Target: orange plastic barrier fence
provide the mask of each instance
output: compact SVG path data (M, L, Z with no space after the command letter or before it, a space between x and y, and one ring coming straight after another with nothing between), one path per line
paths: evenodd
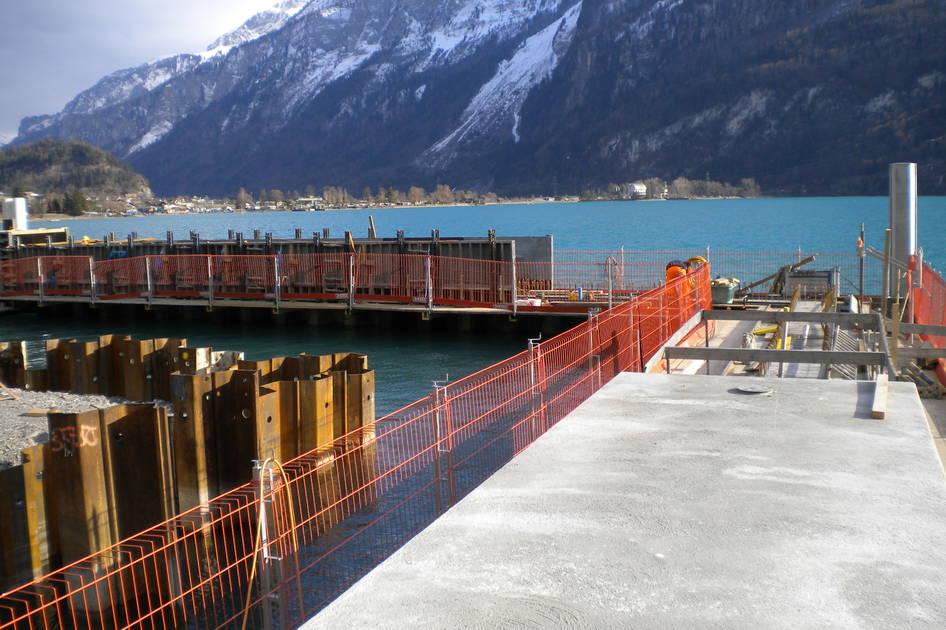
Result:
M192 297L205 297L209 295L209 280L212 264L210 256L192 255L164 255L147 257L151 275L152 296L185 298ZM127 264L131 264L135 259L129 259Z
M12 297L17 296L39 295L41 284L40 259L36 257L0 261L0 295Z
M913 309L915 322L921 324L946 326L946 282L941 275L928 265L924 264L920 286L914 289L914 300ZM938 336L925 336L920 336L936 347L946 348L946 337Z
M94 293L96 298L105 300L135 298L145 295L149 290L147 277L148 273L147 267L150 261L145 257L139 258L124 258L95 262L93 265L96 284Z
M521 451L621 371L638 370L683 322L710 305L709 266L594 316L576 327L459 381L435 386L429 396L279 467L265 464L257 475L263 483L250 483L105 550L0 596L0 630L46 628L225 628L292 627L307 619ZM463 290L492 290L496 271L486 265L485 276L474 276ZM326 260L313 260L296 267L282 263L288 274L307 273ZM402 279L391 277L362 284L389 290ZM371 273L401 273L401 268L377 266L359 275L359 283Z

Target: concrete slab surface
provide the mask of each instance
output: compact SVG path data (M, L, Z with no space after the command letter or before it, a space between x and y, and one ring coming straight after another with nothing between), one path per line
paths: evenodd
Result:
M617 628L945 628L946 615L946 486L921 403L911 383L890 383L887 420L870 420L872 382L622 374L349 590L303 627L441 628L550 627ZM770 386L772 394L748 395L734 389L747 384Z

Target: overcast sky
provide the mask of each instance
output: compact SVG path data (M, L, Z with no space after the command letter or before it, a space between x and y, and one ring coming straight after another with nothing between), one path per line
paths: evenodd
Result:
M0 144L15 137L20 119L25 116L57 113L74 96L115 70L133 66L170 54L201 51L220 35L238 26L250 16L275 4L276 0L4 0L0 20Z

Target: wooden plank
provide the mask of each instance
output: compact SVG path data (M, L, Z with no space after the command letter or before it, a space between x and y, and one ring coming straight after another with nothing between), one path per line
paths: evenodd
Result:
M118 541L132 536L172 516L167 512L172 503L169 497L170 488L167 482L163 457L170 452L170 444L161 444L168 434L160 428L163 414L151 404L131 404L114 406L100 411L102 427L106 480L109 488L111 513L114 520L113 530Z
M888 394L888 374L882 374L877 377L875 384L871 412L871 417L877 419L884 419L886 413Z
M215 392L212 374L193 375L187 374L176 374L172 377L173 391L172 395L174 414L173 426L174 462L178 505L182 512L208 501L219 494L218 489L215 452L212 440Z
M54 500L52 495L57 489L47 484L46 464L51 452L50 442L23 449L23 472L26 515L30 540L32 578L37 579L47 574L60 564L58 520L54 511Z
M719 360L732 361L752 361L823 364L835 363L863 365L884 365L887 356L881 352L858 352L836 351L755 349L704 347L686 347L670 346L665 349L665 357L671 359Z
M103 463L103 449L98 410L76 414L53 414L49 415L50 437L50 457L47 467L49 484L55 487L55 508L59 521L59 536L63 562L67 564L85 557L116 542L109 526L108 494Z

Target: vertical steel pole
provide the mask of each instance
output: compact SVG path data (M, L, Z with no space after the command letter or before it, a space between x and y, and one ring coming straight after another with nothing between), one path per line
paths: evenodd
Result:
M441 514L444 510L443 505L442 486L443 482L441 454L443 437L441 423L441 389L439 381L433 381L434 415L434 436L435 440L434 451L434 484L436 488L435 499L436 510L437 514Z
M39 303L42 305L44 303L45 295L45 279L42 261L43 261L42 257L37 257L37 270Z
M273 273L274 283L273 292L275 307L277 311L280 307L280 273L279 256L277 255L273 257Z
M863 313L864 291L865 265L866 251L865 232L864 223L861 223L860 236L858 242L859 270L859 312Z
M356 285L355 276L355 254L349 254L349 272L348 295L348 306L350 312L352 310L355 303L355 283Z
M153 286L153 282L151 260L150 256L145 256L146 285L147 301L148 306L152 305Z
M426 303L428 316L432 312L433 300L432 262L431 256L427 255L425 259L425 277Z
M92 256L89 256L90 285L90 301L94 303L96 296L96 282L94 266L94 260Z
M884 258L884 266L882 280L881 311L881 316L885 318L888 316L888 306L890 291L891 244L892 232L889 227L885 231Z
M609 309L613 308L613 276L611 258L610 256L607 261L608 281L608 307Z
M212 268L212 256L207 255L206 260L207 278L208 294L208 306L211 310L213 308L214 300L213 281Z
M263 462L259 460L254 460L253 476L259 508L259 517L260 552L258 556L259 590L259 609L263 630L272 630L273 625L272 614L269 602L269 598L272 585L269 570L269 539L267 505L267 495L271 495L272 489L267 487ZM247 587L252 589L252 583ZM244 614L249 615L248 609Z
M894 262L905 267L909 262L911 256L916 255L917 239L917 179L915 163L892 163L889 168L889 226L892 230L891 245L891 256Z

